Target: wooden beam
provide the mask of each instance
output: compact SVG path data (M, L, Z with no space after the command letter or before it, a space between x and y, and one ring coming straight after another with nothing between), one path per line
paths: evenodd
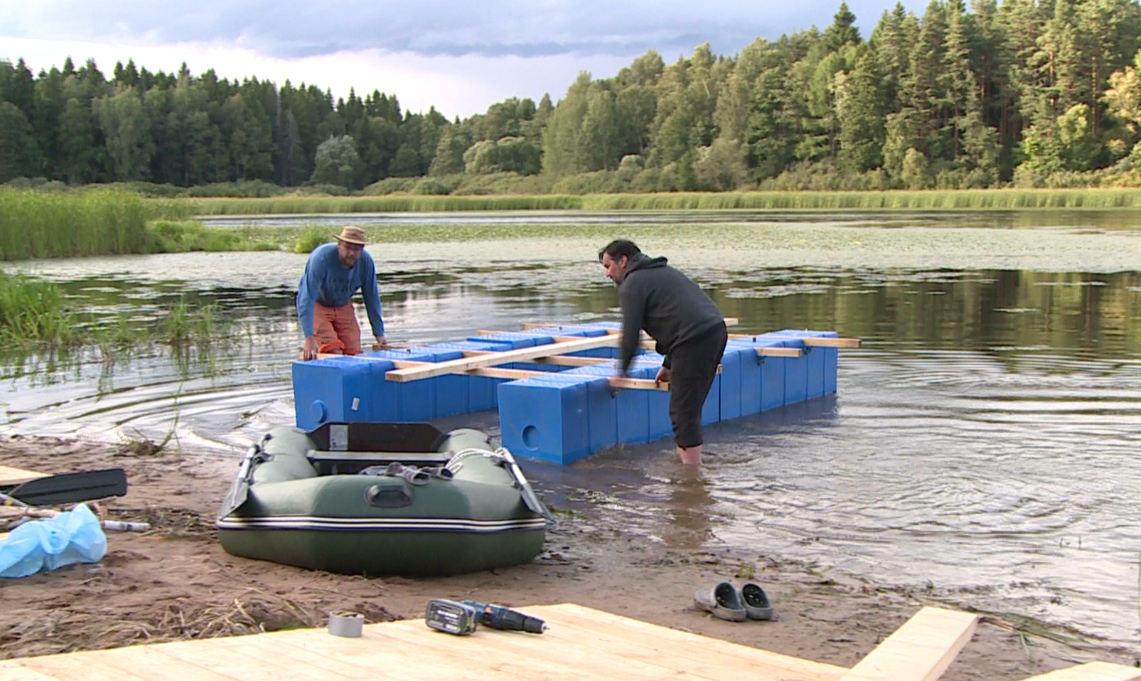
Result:
M803 341L803 345L819 347L852 348L858 348L862 346L862 339L854 338L814 337L801 337L789 336L785 338ZM751 339L755 340L764 336L764 334L729 334L729 340Z
M434 377L451 373L458 373L473 369L493 366L505 363L530 360L539 357L553 356L578 351L609 347L614 343L609 335L602 337L577 339L573 341L561 342L539 346L495 353L491 355L461 359L429 364L421 367L397 369L386 373L386 378L391 381L402 382Z
M576 357L560 355L534 358L531 362L542 364L547 364L563 366L574 366L579 367L613 363L616 360L603 358L587 357Z
M612 387L628 389L647 390L669 391L669 382L656 383L654 380L648 379L616 378L611 378L610 383Z
M967 613L931 607L925 607L916 614L841 677L841 681L933 681L940 677L962 648L970 639L978 620L977 616Z
M463 373L476 376L481 376L514 380L519 380L527 378L543 376L550 376L552 372L512 369L493 367L480 368L470 369L453 373ZM388 372L387 376L393 372Z
M536 322L521 323L521 330L530 330L546 328L552 328L559 329L569 327L577 327L590 326L591 322L574 323ZM735 326L739 324L739 319L735 317L725 317L724 320L727 326ZM479 333L500 333L498 332L481 332Z
M1024 681L1135 681L1141 679L1141 669L1110 663L1097 661L1067 668L1028 678Z
M774 357L797 358L801 357L803 352L800 348L777 347L762 347L756 349L756 355L766 357Z
M804 337L800 339L805 345L817 347L850 348L860 348L862 343L860 339L856 338L818 337Z

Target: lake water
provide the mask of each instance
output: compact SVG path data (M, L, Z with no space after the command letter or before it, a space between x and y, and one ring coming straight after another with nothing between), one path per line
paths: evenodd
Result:
M648 541L731 548L752 556L773 555L862 575L883 584L917 587L982 611L1032 616L1140 650L1139 571L1141 551L1141 259L1141 214L1124 212L914 214L730 213L570 213L311 216L212 220L215 225L288 232L304 225L362 224L372 234L389 338L396 343L424 343L464 338L484 329L517 329L522 322L617 319L616 294L594 256L611 237L633 238L647 253L662 255L703 284L743 334L790 328L831 330L865 341L862 349L840 351L838 395L710 427L703 484L683 486L670 441L608 449L565 469L531 463L524 468L555 507L590 507L619 519ZM142 436L159 441L173 430L181 446L233 459L268 428L294 421L289 367L302 341L291 302L306 256L282 252L137 256L8 264L4 267L62 282L69 296L103 317L157 318L175 301L213 302L246 333L237 341L176 356L160 347L112 360L92 351L60 360L8 355L0 369L0 421L8 432L117 439ZM486 412L446 420L443 427L474 426L497 434L497 416Z

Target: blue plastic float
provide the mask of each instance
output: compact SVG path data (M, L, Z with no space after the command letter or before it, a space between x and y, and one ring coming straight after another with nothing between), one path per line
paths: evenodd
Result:
M653 441L671 435L667 392L647 388L611 392L606 378L613 374L617 347L604 347L559 354L595 360L596 365L576 366L539 362L534 357L495 366L526 373L517 378L453 373L402 382L386 379L387 371L500 352L551 345L571 337L589 339L616 333L618 324L597 323L480 335L462 341L402 350L375 351L354 357L339 357L294 363L292 372L297 426L308 431L328 422L394 421L410 422L498 408L503 446L519 457L541 459L566 465L609 446ZM733 419L836 393L838 348L824 339L838 339L835 331L784 330L760 335L731 338L723 355L721 369L703 409L703 425ZM631 378L653 380L661 366L662 356L645 351L637 356L628 373Z

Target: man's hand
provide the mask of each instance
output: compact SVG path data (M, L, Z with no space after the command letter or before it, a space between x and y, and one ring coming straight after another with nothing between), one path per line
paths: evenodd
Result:
M377 336L376 339L376 344L375 349L382 350L388 349L388 344L386 336Z
M319 348L316 336L305 337L303 348L302 359L307 361L317 358Z
M662 366L657 373L655 380L655 386L658 387L663 383L668 383L670 379L669 369L664 366Z

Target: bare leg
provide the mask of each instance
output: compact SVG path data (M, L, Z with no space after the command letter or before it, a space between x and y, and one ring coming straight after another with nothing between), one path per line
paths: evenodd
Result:
M702 459L703 445L698 445L691 447L678 447L678 453L682 464L688 466L700 466Z

